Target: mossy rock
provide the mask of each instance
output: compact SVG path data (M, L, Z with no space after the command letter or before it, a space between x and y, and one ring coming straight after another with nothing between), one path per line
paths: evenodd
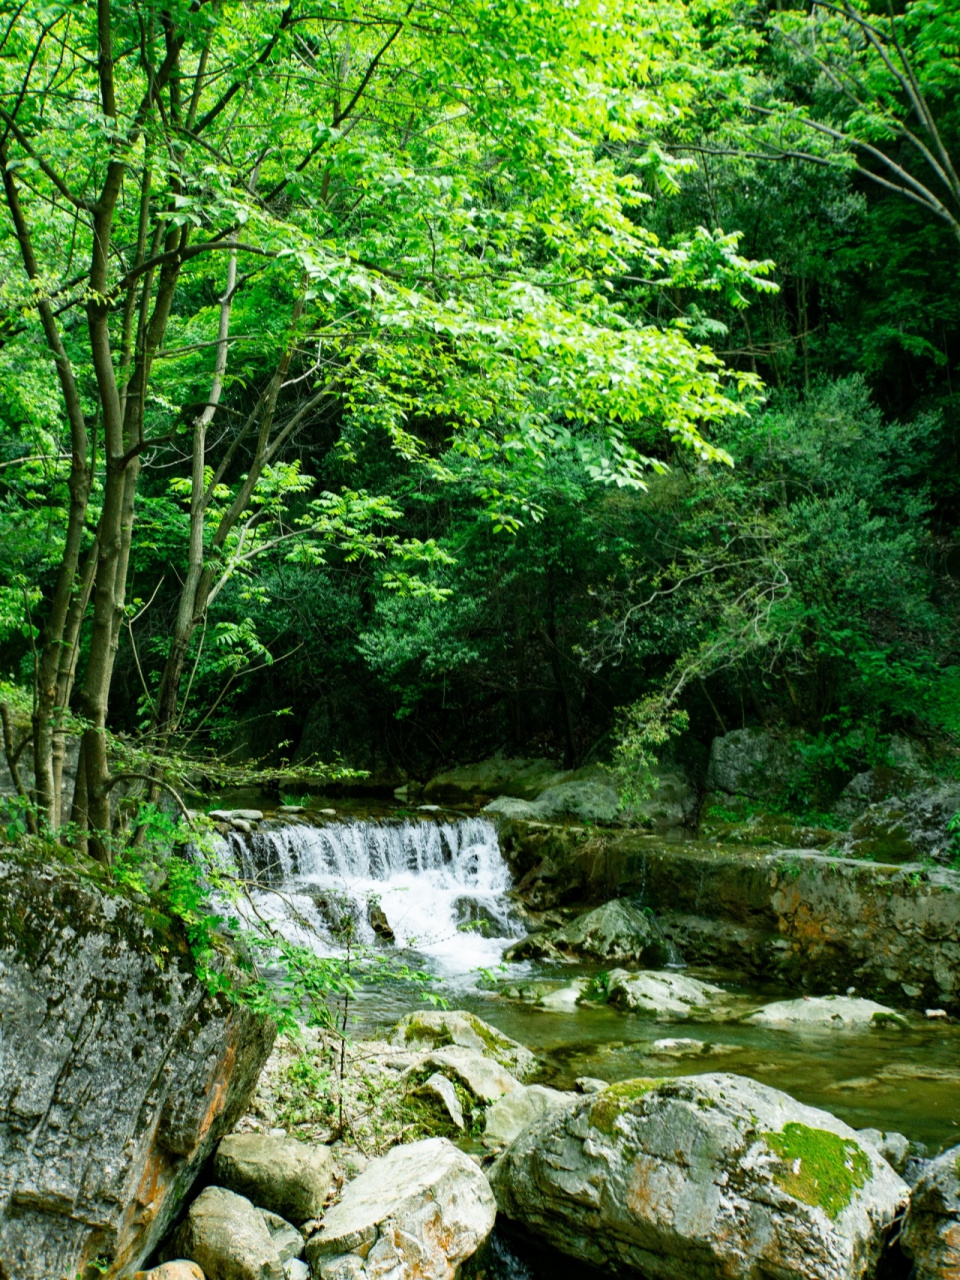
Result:
M537 1058L526 1048L470 1012L430 1010L410 1013L398 1022L391 1036L392 1043L410 1049L438 1050L453 1046L469 1049L494 1061L521 1081L537 1069Z

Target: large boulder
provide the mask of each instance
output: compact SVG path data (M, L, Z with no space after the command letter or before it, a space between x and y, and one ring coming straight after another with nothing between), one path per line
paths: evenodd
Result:
M458 1046L493 1059L520 1081L530 1074L537 1068L537 1059L530 1050L473 1014L461 1011L413 1011L398 1022L391 1036L392 1044L409 1049L440 1049L452 1046Z
M655 831L662 831L685 827L695 826L699 805L699 795L686 771L674 764L655 764L651 768L652 786L649 796L627 816L638 824Z
M627 900L615 899L578 917L550 935L550 941L560 951L607 961L628 960L650 964L663 964L669 957L669 947L651 913Z
M782 737L761 728L746 728L729 732L712 742L706 780L707 790L718 790L733 795L743 795L759 799L767 799L784 791L801 766L802 761L795 747Z
M214 1160L214 1177L221 1186L248 1197L257 1205L295 1223L300 1223L317 1216L321 1213L333 1179L332 1155L328 1147L318 1143L308 1144L291 1138L253 1133L229 1134L221 1141Z
M663 1021L673 1021L683 1019L710 1021L724 1020L731 1015L731 997L723 988L682 974L668 971L641 971L633 973L617 968L608 975L606 989L607 1002L620 1010Z
M478 763L464 765L438 774L428 781L424 789L424 799L431 802L452 803L470 803L480 796L508 796L528 800L535 799L552 781L561 781L571 775L559 771L556 764L546 759L495 757Z
M136 1272L158 1245L223 1133L229 1131L246 1109L273 1041L273 1028L226 998L212 998L197 977L183 934L143 902L105 891L65 867L10 862L0 864L0 1019L4 1032L0 1081L0 1260L15 1280L43 1280L82 1273L89 1262L106 1258L106 1277Z
M862 1144L854 1131L830 1114L803 1105L778 1090L735 1075L715 1074L664 1080L636 1080L615 1085L548 1114L525 1129L496 1164L490 1177L500 1211L543 1241L588 1264L617 1273L638 1273L650 1280L689 1280L690 1276L790 1280L859 1280L878 1258L886 1232L907 1199L908 1187L870 1145Z
M901 1239L902 1248L915 1262L911 1280L956 1280L960 1275L960 1147L954 1147L929 1163L914 1188Z
M590 779L560 783L545 790L535 802L534 807L540 820L548 820L558 817L571 817L593 823L610 824L617 818L620 808L619 796L615 787L608 782Z
M347 1186L340 1202L326 1213L317 1232L307 1243L307 1256L313 1275L323 1280L373 1280L388 1274L392 1280L452 1280L459 1266L483 1244L492 1229L497 1209L487 1180L475 1163L443 1137L393 1148L387 1155L371 1162L361 1175Z
M425 1055L414 1063L405 1074L405 1083L409 1091L415 1088L437 1072L459 1086L473 1102L484 1108L520 1086L516 1078L493 1060L463 1048L453 1047Z
M839 1029L905 1026L905 1019L889 1007L867 999L835 995L821 997L806 997L770 1003L751 1015L746 1021L760 1025L789 1028L825 1028Z
M193 1202L186 1217L174 1234L170 1251L177 1257L186 1256L198 1262L208 1280L284 1280L283 1266L270 1232L259 1210L245 1197L220 1187L210 1186Z
M948 826L960 809L960 782L929 781L924 785L902 788L899 793L866 807L852 823L844 842L844 850L849 856L869 858L877 862L900 863L931 859L947 865L954 860L954 837Z

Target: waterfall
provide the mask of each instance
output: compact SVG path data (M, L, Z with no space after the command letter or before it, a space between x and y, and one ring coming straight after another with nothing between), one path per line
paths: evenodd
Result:
M419 953L438 972L451 976L498 964L507 943L524 932L505 895L511 884L493 823L478 817L453 821L356 822L315 825L305 820L265 825L250 835L232 833L228 838L233 859L247 880L257 885L254 896L258 912L273 919L290 939L330 952L337 947L337 927L348 914L359 941L372 945L388 925L397 946Z

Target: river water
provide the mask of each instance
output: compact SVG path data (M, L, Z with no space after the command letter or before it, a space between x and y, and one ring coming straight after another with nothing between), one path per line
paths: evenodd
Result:
M251 836L231 835L232 856L255 888L257 911L278 922L287 937L328 953L338 949L338 924L348 916L361 943L384 946L372 922L381 911L404 959L436 976L436 990L454 1007L470 1009L535 1051L543 1062L542 1082L570 1088L578 1076L595 1076L611 1082L639 1076L671 1076L726 1070L749 1076L837 1115L853 1126L897 1130L935 1150L960 1143L960 1027L908 1014L908 1029L853 1031L774 1030L740 1022L709 1026L685 1022L654 1022L604 1007L582 1006L559 1012L500 997L490 983L564 986L599 966L525 963L501 968L503 950L526 930L507 893L512 885L493 824L480 817L445 821L373 821L267 824ZM405 989L379 989L359 995L360 1032L382 1030L419 1001ZM756 983L746 986L733 975L690 969L690 973L731 988L759 1005L794 993ZM679 1037L713 1047L701 1052L696 1045L664 1047L656 1042Z

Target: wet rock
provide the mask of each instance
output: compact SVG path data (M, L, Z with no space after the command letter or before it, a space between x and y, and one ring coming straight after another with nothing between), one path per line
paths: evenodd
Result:
M214 820L230 822L244 822L248 823L263 821L264 813L258 809L245 809L223 810L210 810L209 817Z
M440 1112L442 1117L457 1130L463 1130L465 1126L464 1113L453 1084L445 1075L435 1072L414 1090L414 1095L422 1099L428 1108Z
M132 1280L205 1280L203 1273L197 1264L188 1260L178 1259L160 1265L147 1271L137 1271Z
M372 929L384 942L395 943L395 934L384 911L378 903L369 903L367 911L367 919Z
M780 1280L858 1280L878 1258L885 1234L906 1200L907 1187L871 1146L862 1143L855 1132L830 1114L802 1105L780 1091L735 1075L717 1074L666 1080L637 1080L618 1084L549 1114L525 1128L494 1167L490 1178L500 1211L533 1235L585 1263L616 1273L636 1272L651 1280L688 1280L692 1276L776 1277Z
M553 931L545 931L528 935L507 948L504 953L504 960L509 963L534 959L543 959L560 960L564 958L553 940Z
M627 900L615 899L583 915L551 934L551 940L559 950L604 961L629 960L651 964L658 964L667 961L669 948L652 914Z
M282 804L277 807L277 813L286 816L293 816L302 814L308 811L306 806L297 804Z
M509 1144L528 1124L551 1111L577 1098L578 1094L565 1092L539 1085L520 1086L507 1094L487 1110L484 1134L485 1139L493 1145Z
M538 1007L548 1011L571 1013L576 1011L587 983L587 979L581 979L572 984L554 989L541 995L537 1002Z
M178 1256L186 1255L199 1263L208 1280L285 1280L282 1263L260 1211L245 1197L220 1187L212 1186L206 1188L192 1204L184 1221L174 1234L172 1252Z
M129 897L104 893L60 864L49 866L0 863L0 1022L3 1028L3 1066L0 1087L0 1262L16 1280L43 1280L82 1273L87 1263L104 1254L112 1259L112 1274L133 1274L154 1253L219 1139L246 1111L273 1040L273 1029L235 1004L211 998L197 979L185 939L179 931Z
M902 1249L914 1261L913 1280L955 1280L960 1274L960 1147L954 1147L926 1165L913 1190L901 1239Z
M795 746L780 736L760 728L748 728L732 731L712 741L706 783L708 790L719 790L732 795L742 795L762 800L782 793L802 765L802 760Z
M760 1025L780 1027L870 1028L906 1025L906 1020L892 1009L870 1000L847 996L832 995L821 997L804 997L792 1000L773 1002L750 1016L747 1021Z
M496 1206L487 1179L472 1160L444 1138L435 1138L392 1149L385 1157L372 1161L366 1170L345 1189L342 1200L325 1214L318 1232L307 1242L307 1259L314 1275L324 1280L370 1280L390 1274L391 1280L452 1280L459 1266L481 1246L493 1228Z
M214 1176L221 1185L250 1199L259 1206L295 1223L300 1223L321 1213L332 1182L332 1156L329 1148L318 1143L308 1144L291 1138L251 1133L230 1134L221 1141L214 1162Z
M659 1039L651 1044L651 1052L654 1057L677 1058L722 1056L738 1052L739 1046L729 1044L705 1042L692 1038L681 1037Z
M537 1068L537 1059L530 1050L473 1014L461 1011L430 1010L408 1014L396 1024L391 1036L391 1043L409 1049L440 1049L451 1046L467 1049L492 1059L519 1080L531 1074Z
M634 974L618 968L608 975L607 1002L619 1009L660 1020L693 1019L711 1019L723 1016L729 1007L729 994L716 985L673 972L640 971Z

